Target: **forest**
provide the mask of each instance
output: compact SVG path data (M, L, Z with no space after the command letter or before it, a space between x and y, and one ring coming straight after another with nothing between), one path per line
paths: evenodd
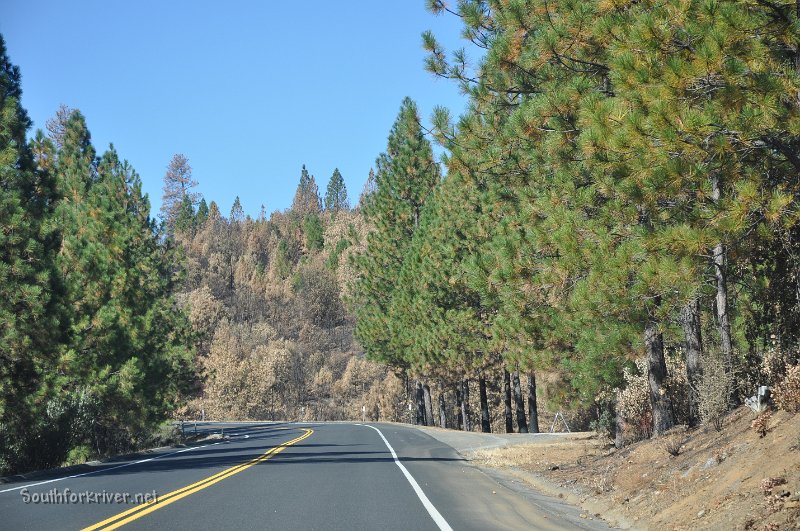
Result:
M460 18L465 48L447 52L431 31L421 35L429 73L458 85L469 103L461 117L439 107L427 127L413 100L405 99L358 200L352 204L339 170L333 171L324 192L303 165L292 207L251 219L237 200L227 217L196 191L189 158L177 153L167 165L161 213L153 217L136 171L111 147L98 157L81 111L62 107L46 128L29 136L30 121L21 105L20 73L1 49L0 253L0 472L10 472L74 462L147 446L174 420L390 420L469 430L534 432L548 427L560 411L571 429L604 431L620 446L668 432L675 425L716 427L762 385L771 386L776 408L800 411L800 228L798 224L800 120L800 3L708 0L626 1L427 0L431 14ZM445 151L437 161L432 141Z

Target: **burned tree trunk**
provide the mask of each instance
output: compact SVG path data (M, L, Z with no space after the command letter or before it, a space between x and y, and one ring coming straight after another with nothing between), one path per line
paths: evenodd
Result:
M423 395L425 411L425 426L431 426L435 425L434 419L433 417L432 400L429 386L426 383L423 387Z
M462 401L461 390L460 385L456 385L454 393L456 400L456 428L460 430L464 430L463 416L462 409Z
M505 416L505 421L506 433L514 433L511 399L511 392L510 375L507 369L503 368L504 386L504 394Z
M446 410L445 389L443 385L439 382L439 406L440 428L447 428L447 415Z
M416 415L415 424L420 425L425 425L425 404L423 386L421 382L417 380L416 385L415 397L416 401Z
M519 433L528 433L528 428L521 388L519 375L519 371L514 371L512 375L512 387L516 408L518 429Z
M645 343L647 352L649 395L653 416L653 429L654 435L659 435L671 428L674 424L671 405L664 384L667 374L663 343L663 337L655 321L649 318L645 328Z
M470 408L469 403L469 379L462 380L462 388L461 405L463 420L464 431L472 431L472 425Z
M689 408L688 415L689 425L694 426L699 423L698 388L701 371L700 361L702 356L702 349L701 330L699 310L699 300L696 299L685 306L681 312L680 319L684 334L684 349L687 380L689 389L688 394Z
M538 408L536 390L536 385L535 372L532 370L528 372L528 398L527 396L530 419L529 431L532 433L539 433Z
M481 430L485 433L490 433L491 429L489 413L486 383L483 373L479 374L479 392L481 415Z

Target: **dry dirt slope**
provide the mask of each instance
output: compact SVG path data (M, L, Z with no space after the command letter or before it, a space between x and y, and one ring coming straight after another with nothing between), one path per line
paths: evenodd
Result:
M691 431L678 430L672 435L635 444L621 450L614 450L610 445L593 435L575 436L559 440L545 439L538 443L535 439L499 448L476 450L469 456L479 465L500 468L532 483L538 488L570 497L581 503L590 515L599 514L611 523L619 526L646 529L764 529L769 530L800 529L800 416L779 412L773 414L766 437L762 438L750 427L755 414L746 408L740 408L727 417L721 432L702 427ZM680 451L677 456L670 455L668 449Z

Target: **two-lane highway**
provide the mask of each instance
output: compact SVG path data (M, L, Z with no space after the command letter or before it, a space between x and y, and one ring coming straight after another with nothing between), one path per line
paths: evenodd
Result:
M181 449L165 450L130 461L106 463L78 474L0 484L0 529L226 529L231 528L294 529L572 529L582 524L577 516L537 507L466 463L452 448L409 426L380 424L312 423L266 423L206 424L199 428L204 431L225 431L228 439ZM126 495L132 500L117 503Z

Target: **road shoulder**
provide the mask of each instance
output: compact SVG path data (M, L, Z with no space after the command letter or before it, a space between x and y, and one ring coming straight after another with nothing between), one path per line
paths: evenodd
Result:
M583 440L592 435L587 433L489 434L449 430L433 427L415 426L421 431L451 447L473 466L477 468L500 484L516 493L538 507L548 510L564 511L564 506L570 506L577 510L580 518L584 520L587 527L593 527L592 523L600 521L612 527L622 529L637 529L638 527L601 500L597 499L582 491L567 489L535 473L516 467L494 465L491 461L484 459L484 452L519 445L566 443Z

